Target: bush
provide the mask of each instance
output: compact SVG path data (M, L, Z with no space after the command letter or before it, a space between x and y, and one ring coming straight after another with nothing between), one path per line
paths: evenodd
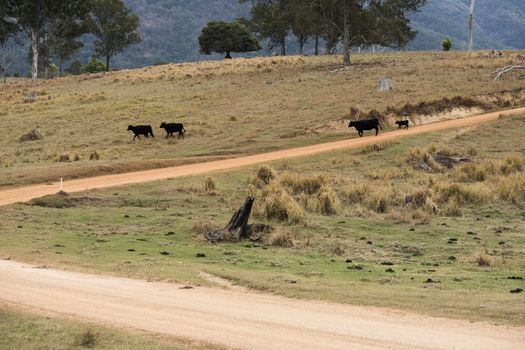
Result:
M64 153L66 154L62 154L58 157L57 161L60 162L70 162L71 160L70 156L68 155L70 154Z
M104 63L94 57L92 57L86 66L83 67L82 71L85 73L97 73L104 72L106 71L106 67Z
M483 198L483 194L475 190L459 184L442 184L437 186L436 190L437 194L437 198L439 202L444 203L451 203L455 202L459 205L470 203L476 203L480 202Z
M83 70L83 66L80 60L74 60L66 70L66 74L67 73L74 75L78 75L82 74Z
M463 182L481 182L485 181L490 170L490 163L487 163L487 166L482 166L475 164L471 163L465 165L457 170L455 176L458 181Z
M447 37L442 41L442 45L443 51L449 51L452 47L452 43L451 39Z
M342 192L342 198L345 204L358 204L363 202L366 197L367 194L370 190L364 184L361 184L357 185L352 185L345 188Z

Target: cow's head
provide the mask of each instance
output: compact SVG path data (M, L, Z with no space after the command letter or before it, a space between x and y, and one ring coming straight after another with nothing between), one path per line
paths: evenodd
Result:
M160 126L160 128L165 128L166 127L166 123L164 122L162 122Z
M129 131L131 131L135 128L131 125L129 125L127 129Z
M396 125L400 125L401 123L401 121L396 121L395 123Z
M350 121L348 128L349 127L350 128L355 126L357 124L353 121Z

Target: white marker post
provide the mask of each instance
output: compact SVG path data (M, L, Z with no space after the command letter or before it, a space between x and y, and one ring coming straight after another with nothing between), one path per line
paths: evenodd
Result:
M63 178L60 178L60 192L64 191L63 190Z

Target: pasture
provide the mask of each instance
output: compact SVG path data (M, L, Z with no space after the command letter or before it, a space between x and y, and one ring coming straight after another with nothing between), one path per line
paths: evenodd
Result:
M56 195L21 204L0 208L0 256L41 265L152 280L181 282L196 285L216 285L217 277L238 285L291 297L402 309L426 314L517 325L525 325L523 293L510 293L524 287L525 269L524 248L525 162L525 118L514 117L479 126L412 137L361 149L276 162L258 167L194 177L66 195ZM252 221L270 224L276 230L259 242L248 241L211 244L202 237L207 230L222 227L248 194L255 194L256 200ZM428 156L435 153L468 157L471 163L447 169L432 162ZM261 182L269 171L274 179L268 186Z
M505 52L502 58L489 57L487 52L480 52L471 57L458 53L391 53L353 56L353 64L348 70L340 69L340 56L239 59L226 62L206 62L168 65L97 75L83 75L33 83L23 80L10 80L8 84L0 86L0 115L4 135L0 140L0 186L11 186L112 173L146 169L243 155L357 136L347 129L347 121L359 111L366 113L374 109L386 115L385 125L394 126L396 112L384 113L393 110L404 111L411 120L424 123L481 112L483 108L496 109L522 105L525 99L522 81L517 74L511 74L503 80L493 82L490 73L501 66L520 63L524 58L521 52ZM182 122L188 131L184 140L162 138L165 132L159 128L162 122ZM158 138L132 142L133 135L125 129L130 125L150 124ZM382 94L375 87L385 76L394 80L394 90ZM44 139L32 141L20 141L21 137L35 128L39 130ZM37 101L30 104L26 101L33 91L37 94Z

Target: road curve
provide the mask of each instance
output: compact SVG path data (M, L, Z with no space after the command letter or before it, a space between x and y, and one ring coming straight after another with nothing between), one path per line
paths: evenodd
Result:
M296 300L244 291L206 288L182 289L180 285L110 277L32 267L15 262L2 260L0 264L0 301L16 306L75 317L113 326L193 339L222 345L233 348L252 349L281 349L294 350L317 349L361 349L365 350L388 349L443 349L504 350L523 349L525 342L525 327L492 326L488 324L421 316L400 311Z
M104 188L137 183L141 183L186 176L197 175L261 163L284 159L311 155L326 152L360 147L383 141L425 133L476 125L496 120L501 116L508 116L525 115L525 107L446 121L414 127L406 131L399 130L383 133L376 137L364 137L277 151L254 155L223 160L135 172L103 176L67 181L64 185L64 192L79 192L96 188ZM55 193L59 190L59 183L50 183L17 188L0 191L0 207L18 202L25 202L32 199Z

